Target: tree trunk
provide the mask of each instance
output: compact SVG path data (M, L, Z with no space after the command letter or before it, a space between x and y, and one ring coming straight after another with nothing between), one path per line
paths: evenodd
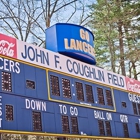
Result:
M110 39L108 39L108 43L110 51L111 57L111 68L113 72L116 72L115 67L115 58L114 51L113 44L112 44Z
M119 20L118 26L119 38L119 42L120 56L120 63L122 74L122 75L126 76L125 67L125 62L124 64L125 59L124 58L124 52L123 39L122 25L122 21Z
M131 62L132 64L133 72L135 81L136 80L139 80L137 78L137 74L136 69L135 62Z

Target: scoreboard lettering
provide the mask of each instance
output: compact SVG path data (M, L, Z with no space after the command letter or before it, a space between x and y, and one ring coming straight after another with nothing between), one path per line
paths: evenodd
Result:
M93 46L90 45L89 42L90 41L89 34L88 32L83 30L84 29L80 29L80 38L81 40L70 39L70 40L67 38L64 39L64 43L65 49L67 49L74 50L79 51L77 50L82 51L91 55L95 57L95 51L93 47ZM83 40L85 41L80 41Z
M78 116L78 111L77 107L70 106L69 111L72 116L75 115L73 116ZM68 110L66 106L64 105L59 104L61 105L59 105L60 109L60 113L63 114L67 114L67 110Z
M19 62L15 62L11 60L5 59L0 57L0 70L3 70L11 72L18 73L16 74L20 73L20 66Z
M71 105L70 110L70 114L73 115L78 116L78 109L76 107L72 107Z
M108 79L109 83L114 84L112 85L117 85L119 87L124 87L125 86L124 79L121 77L117 76L113 74L108 73Z
M97 70L93 68L91 68L86 65L81 65L81 64L74 61L73 63L72 61L68 59L66 62L66 64L67 68L70 73L75 73L75 76L77 74L81 74L79 75L84 76L88 78L94 79L105 82L105 79L103 70L98 70L100 69Z
M38 51L37 49L30 46L27 47L25 44L24 49L25 49L24 52L21 53L22 58L25 59L29 59L31 61L40 62L42 64L49 65L49 59L47 51L46 53L43 51L42 50Z
M134 94L128 93L128 97L131 102L140 103L140 95L136 95Z
M42 111L46 111L46 102L34 100L25 99L25 103L26 109L29 109Z
M128 123L128 119L127 115L122 115L121 113L120 117L120 121L124 123Z
M110 112L106 112L94 110L94 117L97 119L106 120L110 120L111 122L112 118L112 114Z

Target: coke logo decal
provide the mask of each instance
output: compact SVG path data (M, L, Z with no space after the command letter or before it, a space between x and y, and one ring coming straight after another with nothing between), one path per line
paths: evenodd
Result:
M137 92L135 93L140 93L140 82L129 78L126 78L127 88L128 91Z
M0 54L3 55L11 57L17 58L17 52L16 43L16 39L9 37L5 35L0 34Z

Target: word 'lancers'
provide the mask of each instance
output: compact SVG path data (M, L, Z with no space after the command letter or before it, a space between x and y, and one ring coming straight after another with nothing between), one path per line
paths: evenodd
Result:
M64 39L65 49L67 49L76 50L84 52L89 54L93 56L95 56L95 51L93 47L89 44L84 41L83 42L78 40L72 39L71 38L69 42L67 38Z

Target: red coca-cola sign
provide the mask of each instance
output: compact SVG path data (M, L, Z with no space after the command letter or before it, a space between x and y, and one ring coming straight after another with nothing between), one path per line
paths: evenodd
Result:
M137 92L135 93L140 93L140 81L138 81L127 77L125 78L126 80L126 86L128 91Z
M3 55L15 58L17 58L17 52L16 39L2 34L0 34L0 54Z

